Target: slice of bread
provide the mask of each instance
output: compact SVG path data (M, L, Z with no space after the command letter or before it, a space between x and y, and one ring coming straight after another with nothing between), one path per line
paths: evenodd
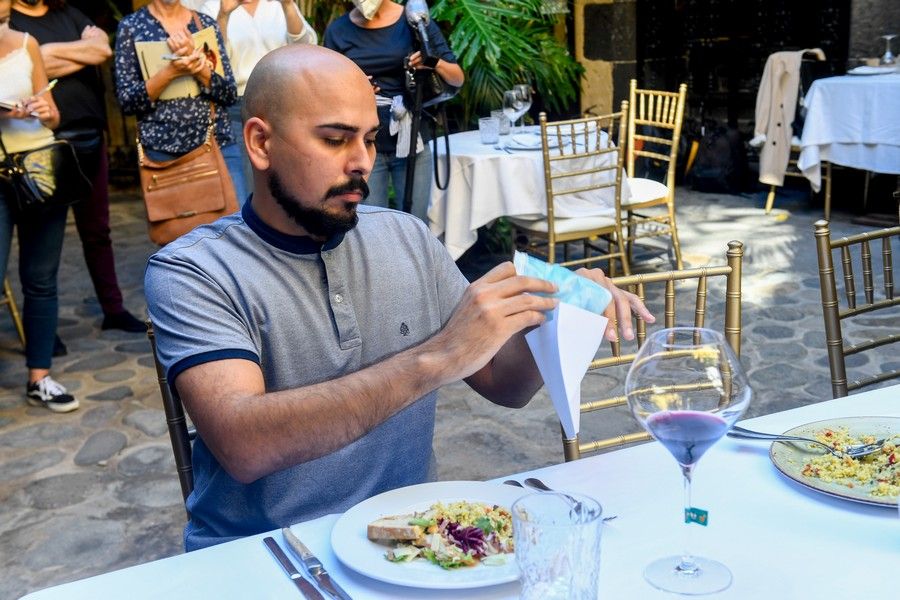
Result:
M403 516L396 516L379 519L369 524L367 528L367 538L374 541L384 540L403 541L412 541L421 538L424 532L423 527L416 525L410 525L409 521L414 515L407 515Z

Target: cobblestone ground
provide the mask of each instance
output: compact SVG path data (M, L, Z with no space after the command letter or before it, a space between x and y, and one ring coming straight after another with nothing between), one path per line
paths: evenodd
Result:
M81 399L81 410L61 416L24 404L25 364L9 315L0 315L0 599L15 598L33 590L180 553L184 512L147 341L143 335L100 330L101 312L88 277L74 226L69 224L61 271L60 334L70 352L54 363L54 375ZM764 414L831 397L819 301L812 223L821 215L819 206L785 205L766 217L758 199L679 191L679 214L686 263L691 267L723 263L727 240L745 241L743 360L756 393L750 414ZM542 390L527 408L516 411L496 408L459 383L441 389L435 446L441 479L482 479L559 462L562 458L558 426L547 395ZM142 204L134 194L114 194L112 225L119 277L128 308L138 316L145 315L142 287L143 268L154 247L146 239ZM854 372L874 372L900 366L900 361L886 348L850 360ZM584 421L583 430L590 434L630 431L636 426L630 416L620 413ZM615 390L624 373L588 374L583 387L584 396ZM867 317L849 334L852 339L896 322L896 315ZM645 270L670 268L663 251L650 248L637 268ZM722 287L710 288L710 326L721 326ZM849 224L849 215L836 212L833 227L839 234L853 234L867 228ZM651 306L661 315L661 301L652 295Z

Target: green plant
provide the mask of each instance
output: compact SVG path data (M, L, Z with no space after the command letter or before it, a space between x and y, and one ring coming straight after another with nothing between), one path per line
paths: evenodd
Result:
M471 123L478 117L501 105L503 91L509 89L516 83L530 82L549 110L563 112L577 99L581 75L584 70L554 36L553 29L556 17L541 14L542 0L438 0L431 6L431 15L449 35L448 40L466 74L466 81L457 100L462 106L465 122Z

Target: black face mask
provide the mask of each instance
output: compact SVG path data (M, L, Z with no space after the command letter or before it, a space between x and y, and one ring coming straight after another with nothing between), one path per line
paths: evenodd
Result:
M19 0L23 3L29 6L33 7L38 5L39 4L41 0Z

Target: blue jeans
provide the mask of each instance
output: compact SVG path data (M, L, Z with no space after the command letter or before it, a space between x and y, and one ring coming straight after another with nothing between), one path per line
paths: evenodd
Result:
M370 194L365 203L376 206L388 207L388 192L389 180L393 185L395 192L394 208L402 211L405 192L407 158L397 158L392 152L390 155L378 153L368 181ZM425 149L416 155L416 165L412 190L412 214L427 223L427 212L430 201L431 185L433 181L431 147L426 145Z
M20 215L11 205L14 200L8 196L9 191L0 189L0 283L5 277L12 239L13 227L17 228L19 247L19 274L24 297L23 321L26 338L26 366L32 369L49 369L52 362L52 354L57 327L58 313L57 276L63 243L68 207L58 207Z
M228 107L228 114L235 143L222 148L222 153L233 182L239 205L243 206L252 190L253 180L252 171L243 140L241 114L241 98L235 104Z

